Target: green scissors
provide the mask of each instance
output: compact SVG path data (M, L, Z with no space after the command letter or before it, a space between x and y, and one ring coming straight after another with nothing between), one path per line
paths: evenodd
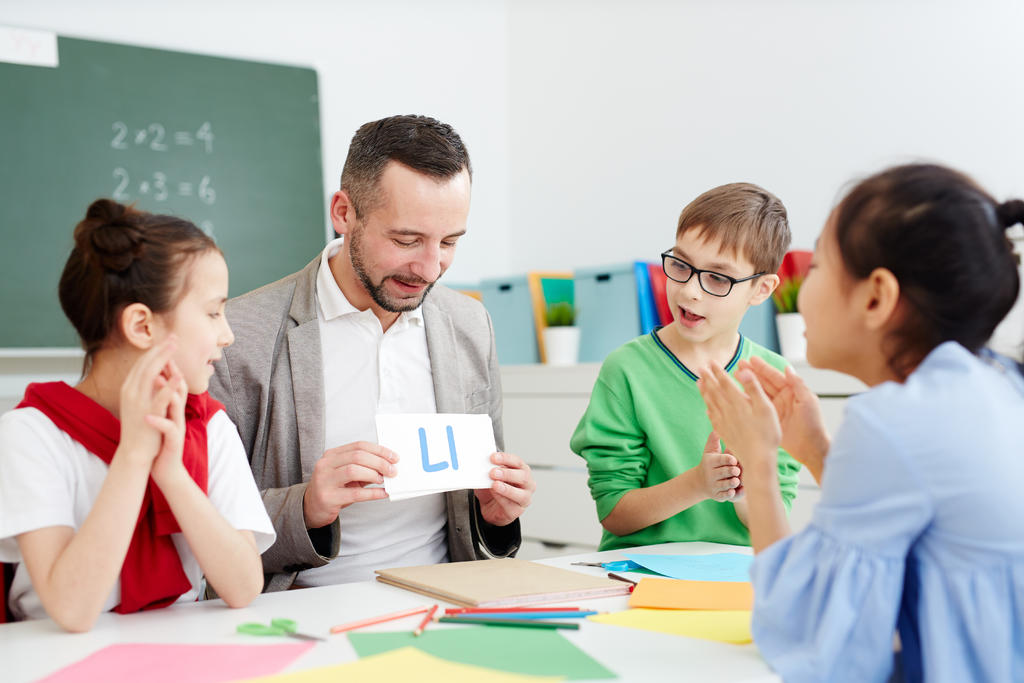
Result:
M297 624L293 619L276 618L271 620L270 625L258 622L249 622L238 625L237 632L241 634L260 636L285 636L305 640L325 641L324 638L297 632Z

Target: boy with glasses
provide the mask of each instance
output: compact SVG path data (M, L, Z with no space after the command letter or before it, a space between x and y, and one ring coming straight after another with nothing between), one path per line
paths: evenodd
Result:
M776 273L791 240L786 211L778 197L750 183L735 183L708 190L683 209L678 222L675 245L661 255L674 322L631 341L610 354L602 366L587 408L571 440L571 448L588 462L589 484L603 528L600 550L678 541L708 541L749 546L741 468L736 458L723 448L711 427L696 381L713 364L731 373L739 360L756 356L783 370L784 359L739 334L739 325L748 308L766 301L780 281ZM778 459L780 487L787 512L795 495L800 464L781 450Z

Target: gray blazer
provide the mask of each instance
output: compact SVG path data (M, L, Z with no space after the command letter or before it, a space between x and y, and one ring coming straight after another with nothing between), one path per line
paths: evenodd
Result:
M266 590L283 590L292 584L298 571L325 565L340 549L339 521L321 529L306 530L303 515L303 496L314 465L324 452L324 394L321 345L316 306L316 278L321 259L320 255L299 272L227 302L227 315L236 339L225 351L210 384L210 393L224 404L228 414L237 426L266 507L277 531L277 542L263 554ZM501 388L492 324L484 306L471 298L436 284L423 302L423 315L438 412L487 413L492 417L498 449L503 449ZM508 556L517 552L521 539L519 521L500 528L483 521L473 491L461 490L447 493L447 548L452 561Z

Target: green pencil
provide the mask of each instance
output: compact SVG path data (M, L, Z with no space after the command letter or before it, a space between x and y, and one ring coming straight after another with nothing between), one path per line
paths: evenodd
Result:
M466 623L499 626L507 626L533 628L554 629L564 629L579 630L579 623L561 622L520 619L490 619L482 617L464 617L444 616L439 619L440 622L457 623Z

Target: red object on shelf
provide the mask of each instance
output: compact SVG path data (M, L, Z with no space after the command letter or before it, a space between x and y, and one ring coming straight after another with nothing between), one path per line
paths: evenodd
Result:
M651 290L660 325L669 325L673 320L671 308L667 300L667 279L660 262L648 264L648 268Z
M796 277L803 278L807 274L812 256L812 252L804 250L794 250L786 253L778 273L781 282L785 282Z

